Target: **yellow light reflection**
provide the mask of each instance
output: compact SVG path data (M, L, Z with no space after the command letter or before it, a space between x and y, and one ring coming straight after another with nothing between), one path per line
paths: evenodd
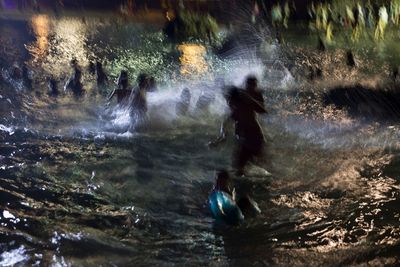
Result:
M43 57L47 52L49 45L48 39L50 28L49 23L49 19L47 15L36 15L32 17L31 22L32 28L36 37L37 41L36 42L36 48L34 52L35 56L39 58Z
M180 71L182 75L198 75L206 73L208 71L208 67L207 63L205 59L206 49L203 45L195 44L182 44L178 46L178 49L182 54L179 59L181 63L181 67Z

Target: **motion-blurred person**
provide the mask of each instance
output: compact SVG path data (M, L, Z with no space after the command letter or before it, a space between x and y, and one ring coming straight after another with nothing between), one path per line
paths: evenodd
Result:
M196 113L200 112L201 113L208 112L211 104L215 99L215 94L213 90L207 86L203 89L196 103L195 107Z
M378 40L383 40L384 38L384 34L388 21L388 15L387 10L385 6L381 6L379 10L379 18L375 31L375 39Z
M131 110L131 117L135 122L139 122L144 120L146 116L148 108L147 103L147 94L149 87L149 78L145 73L144 75L143 73L138 76L137 81L138 85L134 90L133 89L129 98L129 103Z
M32 90L32 85L33 81L31 73L28 67L24 64L23 68L22 69L22 76L24 83L27 89Z
M128 73L126 70L122 70L118 78L117 82L117 86L113 91L108 98L108 101L111 101L114 96L117 96L117 102L118 104L125 103L127 104L131 93L131 89L129 88L129 84Z
M209 143L210 148L218 145L226 140L226 126L231 120L235 126L235 132L236 148L233 154L233 167L236 171L236 174L240 176L244 174L244 169L249 161L253 161L262 157L265 143L263 132L257 120L256 113L261 112L266 113L266 110L262 108L261 103L258 101L247 92L235 87L230 87L226 95L226 100L230 110L229 116L222 122L220 130L220 135L216 140ZM258 94L254 94L255 97Z
M52 97L56 97L60 94L59 93L57 82L53 77L49 77L48 80L48 95Z
M81 81L82 73L81 69L76 59L72 59L74 60L71 60L71 67L73 68L73 72L71 76L66 83L64 87L64 91L66 91L70 90L73 92L74 96L78 97L82 96L84 92Z
M96 78L97 82L99 85L103 85L104 83L108 81L108 77L107 76L103 69L102 63L97 61L96 64L95 71L96 69Z
M180 96L179 100L176 105L176 114L179 115L186 115L188 112L190 105L191 98L191 94L188 88L184 88L181 93Z

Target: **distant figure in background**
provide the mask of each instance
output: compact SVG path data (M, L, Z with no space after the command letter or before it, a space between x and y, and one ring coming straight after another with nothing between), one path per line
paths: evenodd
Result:
M16 63L14 63L11 70L10 77L15 80L18 80L22 78L22 71L18 64Z
M81 81L82 73L81 69L76 59L72 59L70 63L72 68L73 68L73 73L66 83L64 87L64 91L70 90L73 92L74 96L78 97L82 96L84 92L83 89Z
M399 66L392 66L391 77L393 81L393 82L397 82L399 77Z
M56 97L60 94L59 93L57 82L53 77L49 77L48 80L48 95L52 97Z
M25 85L27 89L32 90L32 79L30 71L28 67L24 64L23 68L22 69L22 77Z
M96 69L96 78L98 85L102 85L109 80L103 69L102 63L97 61L96 64L95 71Z
M323 74L321 69L318 67L314 67L310 66L309 68L309 72L307 77L309 81L313 81L317 79L322 78Z
M389 17L386 7L384 5L379 8L379 18L378 22L376 26L375 33L375 39L378 40L383 40L384 38L384 34L386 27L388 23Z
M117 86L108 98L108 101L111 101L114 96L117 96L117 102L118 104L125 103L125 101L127 105L131 92L131 88L130 90L129 85L128 73L125 69L120 72L119 78L118 76Z
M148 80L148 90L149 92L153 92L157 91L157 83L154 77L149 77Z
M288 24L290 17L290 7L288 1L285 1L284 7L283 11L284 9L283 25L286 28L288 28Z
M195 107L196 113L199 112L208 112L209 108L209 107L214 100L215 98L215 94L213 89L208 86L204 86L207 87L203 89L196 103Z
M89 73L92 75L94 75L96 72L96 65L95 63L91 61L89 64L88 69Z
M131 110L131 116L136 122L144 120L145 117L148 109L147 104L147 92L149 88L149 78L145 73L144 75L143 73L138 76L137 80L138 86L134 90L133 89L129 98L129 102Z
M271 14L272 22L272 26L275 28L279 27L282 23L283 19L282 9L279 3L272 7Z
M348 65L351 69L352 68L356 66L356 62L355 61L353 52L350 50L349 49L346 53L346 61L347 67Z
M321 37L318 37L318 50L322 52L325 52L326 51L326 47Z
M177 104L176 105L176 114L179 115L186 115L189 109L191 98L191 94L188 88L184 88L181 93L180 98Z

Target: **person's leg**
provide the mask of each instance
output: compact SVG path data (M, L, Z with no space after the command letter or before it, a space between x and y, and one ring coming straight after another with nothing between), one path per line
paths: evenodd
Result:
M244 169L249 160L253 157L253 154L246 146L242 145L238 145L238 146L235 151L233 157L233 168L235 169L236 173L236 175L240 176L244 175Z

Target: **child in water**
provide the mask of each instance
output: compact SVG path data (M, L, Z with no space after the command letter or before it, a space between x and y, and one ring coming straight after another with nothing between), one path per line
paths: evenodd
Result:
M232 186L232 182L228 172L226 170L222 170L216 173L215 183L212 191L208 199L209 206L212 214L215 219L219 222L223 222L230 225L236 225L242 222L246 218L253 217L257 215L261 212L256 202L255 202L246 194L237 199L236 195L235 190Z

